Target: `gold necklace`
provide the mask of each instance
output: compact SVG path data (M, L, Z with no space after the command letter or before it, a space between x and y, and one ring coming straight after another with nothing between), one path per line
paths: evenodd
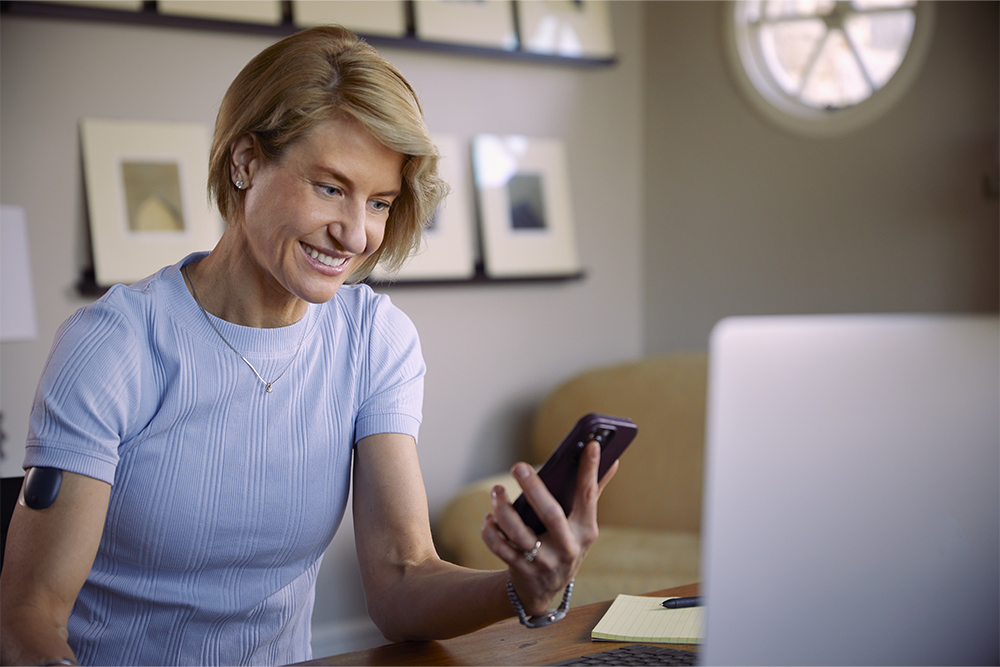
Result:
M211 317L203 306L200 300L193 282L188 273L187 265L182 267L183 274L191 288L191 290L196 302L206 319L212 328L233 352L237 354L247 365L264 385L267 393L272 393L272 385L281 378L294 362L304 341L305 333L305 326L303 329L303 333L295 352L289 363L275 379L269 382L265 380L257 370L225 337L212 321Z

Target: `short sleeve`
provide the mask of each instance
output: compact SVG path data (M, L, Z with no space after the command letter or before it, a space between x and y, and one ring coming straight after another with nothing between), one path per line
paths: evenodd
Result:
M375 302L371 320L363 384L363 396L355 426L355 441L376 433L401 433L417 437L422 416L423 382L425 367L417 331L411 320L384 295L379 295Z
M136 335L126 317L105 299L79 310L60 327L38 386L31 413L24 467L43 466L53 467L93 477L113 485L120 443L127 437L130 422L138 412L140 351Z

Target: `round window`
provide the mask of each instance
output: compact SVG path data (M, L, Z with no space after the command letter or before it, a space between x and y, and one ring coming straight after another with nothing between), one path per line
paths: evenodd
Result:
M727 42L736 76L753 103L770 118L789 128L809 134L835 134L851 130L874 120L902 95L917 74L929 46L933 4L911 0L744 0L730 3L726 14Z

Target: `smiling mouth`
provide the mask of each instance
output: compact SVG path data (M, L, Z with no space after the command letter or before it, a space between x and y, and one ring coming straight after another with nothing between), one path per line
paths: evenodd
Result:
M305 252L313 259L323 264L332 268L340 268L350 259L346 257L337 258L331 257L304 243L299 242Z

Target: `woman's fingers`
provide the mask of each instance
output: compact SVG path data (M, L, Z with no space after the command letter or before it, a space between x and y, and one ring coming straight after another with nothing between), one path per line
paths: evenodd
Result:
M499 526L494 515L490 513L485 519L482 527L481 534L484 541L488 548L499 558L504 562L508 564L516 562L519 552L515 546L511 544L505 534Z
M518 463L512 468L512 473L520 486L528 503L544 526L550 531L558 527L559 522L565 522L565 513L562 507L550 492L543 481L531 467L523 463Z
M603 479L598 479L601 455L600 444L592 440L581 454L574 499L571 512L570 518L578 518L585 523L596 523L598 500L604 488L617 470L617 460L607 471Z
M525 524L509 499L504 488L498 485L491 491L491 501L493 509L493 516L499 529L510 545L520 554L531 550L537 540L534 531Z
M598 481L601 450L599 443L591 441L580 455L576 486L572 509L563 526L553 531L553 536L570 544L580 561L597 537L598 530L597 519L597 504L602 488Z
M619 467L620 460L616 459L609 468L608 470L598 483L599 487L599 495L603 493L604 489L615 475Z
M493 512L485 518L482 528L482 537L489 549L509 566L510 575L526 609L531 613L542 613L562 591L578 570L586 553L597 537L597 502L603 490L613 477L618 467L617 460L599 481L600 443L590 442L581 454L572 511L568 517L537 474L527 464L519 463L512 470L527 500L548 530L541 539L524 523L502 486L494 487L491 494Z

